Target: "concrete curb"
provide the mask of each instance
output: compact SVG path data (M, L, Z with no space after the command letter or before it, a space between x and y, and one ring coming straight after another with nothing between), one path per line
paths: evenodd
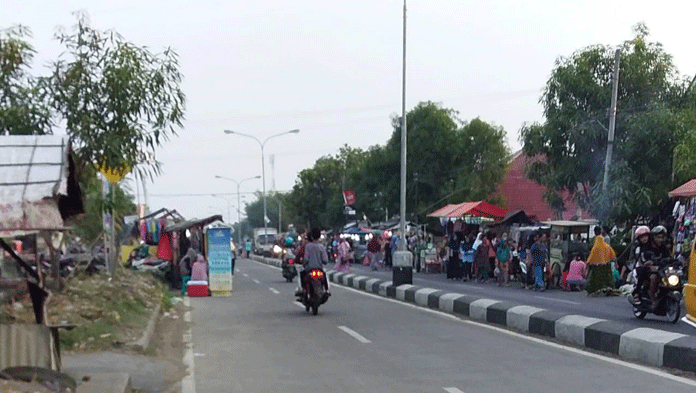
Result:
M161 308L161 303L158 303L150 316L150 318L141 338L131 343L130 346L139 347L144 350L149 347L152 338L154 334L157 321L160 314Z
M696 372L696 337L649 328L639 328L611 321L577 315L562 314L530 306L477 297L458 293L446 293L438 289L426 288L405 284L397 287L393 286L391 281L328 270L327 275L331 282L381 296L468 317L478 321L500 325L520 331L554 338L563 342L613 354L626 359L643 362L653 366L674 368L685 371ZM275 266L281 266L281 260L252 256L253 260Z

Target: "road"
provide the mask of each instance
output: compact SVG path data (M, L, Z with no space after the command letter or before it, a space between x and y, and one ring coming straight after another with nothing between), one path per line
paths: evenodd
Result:
M588 297L585 292L567 292L557 289L547 291L542 293L523 289L519 282L511 282L509 287L499 287L494 283L483 284L470 281L466 282L448 280L445 274L435 273L414 273L413 278L414 285L493 299L538 307L561 313L575 314L620 322L634 327L647 327L690 335L696 335L696 329L681 321L676 324L669 323L666 318L649 314L642 320L636 319L632 312L632 308L624 296L600 297ZM351 268L351 273L388 280L392 280L392 272L384 270L373 271L369 268L355 263ZM686 312L682 304L682 316ZM334 266L330 265L326 267L330 269Z
M655 369L632 364L455 317L450 315L334 285L332 298L320 308L318 317L308 314L292 297L296 285L284 282L277 268L244 259L237 262L233 296L225 298L191 298L191 352L189 358L194 365L195 392L451 392L515 392L600 391L623 392L652 391L693 392L696 388L696 381L674 376ZM194 393L186 383L182 393Z

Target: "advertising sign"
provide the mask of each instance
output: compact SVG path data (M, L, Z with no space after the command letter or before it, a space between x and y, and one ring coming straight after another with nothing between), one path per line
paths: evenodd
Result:
M213 296L230 296L232 289L232 264L231 235L231 231L229 227L214 227L207 230L207 240L209 279L209 286Z
M354 190L345 190L343 194L344 194L344 199L345 205L354 205L356 202L356 194Z

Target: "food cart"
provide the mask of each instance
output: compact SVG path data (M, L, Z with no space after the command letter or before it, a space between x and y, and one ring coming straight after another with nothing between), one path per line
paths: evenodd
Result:
M559 286L560 284L562 273L566 265L571 259L576 252L581 252L586 258L589 250L589 242L592 236L590 232L599 222L595 220L585 220L581 221L547 221L543 224L550 226L549 252L549 257L552 275L552 285Z

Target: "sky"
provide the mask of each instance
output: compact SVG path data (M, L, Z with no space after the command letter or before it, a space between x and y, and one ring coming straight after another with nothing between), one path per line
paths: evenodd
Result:
M401 114L403 1L391 0L230 0L226 1L138 0L73 1L3 0L0 12L0 29L20 24L31 28L37 54L32 68L35 74L47 73L46 65L62 52L53 36L57 28L68 28L75 23L74 10L88 12L93 28L117 30L127 40L159 52L169 46L179 54L187 99L185 127L156 151L156 158L163 163L163 174L146 184L150 211L164 207L177 210L187 218L219 214L237 221L237 186L231 181L214 178L221 175L238 181L262 174L260 145L253 139L224 133L225 128L252 135L261 140L297 128L301 132L272 138L265 145L267 190L289 191L300 170L311 167L319 157L336 153L343 144L363 148L386 143L392 132L390 116ZM477 117L505 128L511 151L520 149L519 130L523 124L544 120L539 97L557 58L595 44L617 45L633 37L632 27L643 20L650 29L652 40L661 42L682 74L696 74L696 53L693 49L695 3L688 1L585 1L531 0L524 1L408 0L407 22L406 109L428 100L456 110L464 121ZM252 193L263 189L260 178L241 183L242 205L255 199ZM130 181L130 187L143 202L142 189Z

